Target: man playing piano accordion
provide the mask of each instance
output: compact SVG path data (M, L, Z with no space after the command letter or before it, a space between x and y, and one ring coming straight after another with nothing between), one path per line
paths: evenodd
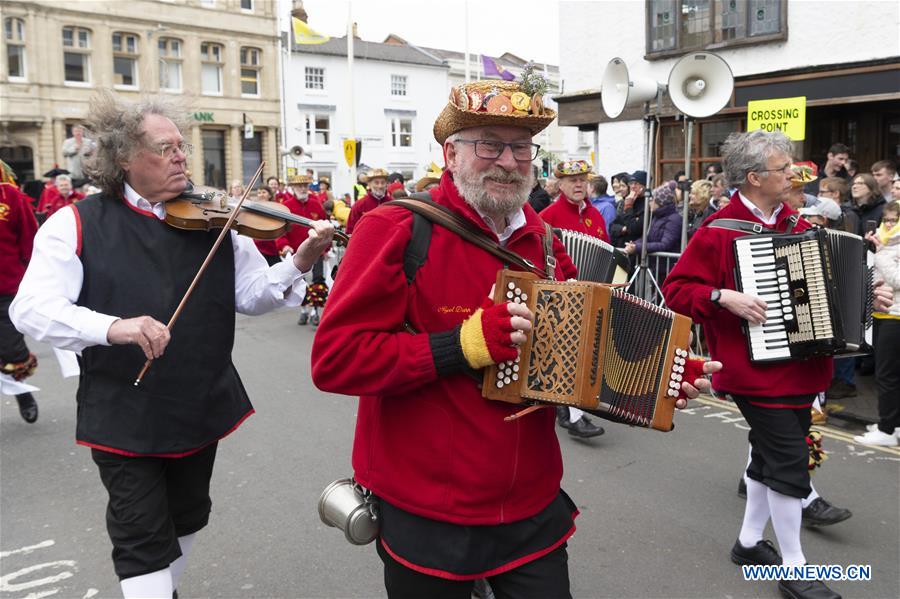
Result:
M540 217L554 228L574 231L595 237L609 243L605 221L600 213L588 200L588 181L591 171L591 165L583 160L560 162L555 168L554 175L559 181L560 195L551 205L539 213ZM590 421L578 407L557 407L558 424L569 431L570 435L583 438L598 436L604 433L604 429Z
M757 324L777 320L776 311L759 297L736 291L733 240L744 233L710 224L716 219L735 219L757 223L774 232L803 231L811 226L779 198L790 187L792 144L781 132L757 131L730 135L723 148L724 165L729 184L738 186L728 206L717 212L699 228L662 287L668 308L687 315L704 326L712 359L721 361L725 368L713 377L713 388L732 397L750 426L751 462L747 469L747 502L741 531L730 555L737 564L770 564L801 565L807 563L800 542L802 500L811 494L806 437L810 427L810 408L817 393L829 386L832 373L831 357L815 357L801 361L751 362L741 321ZM824 599L838 596L820 581L781 581L778 586L787 597ZM762 535L770 515L782 555Z
M485 301L504 262L442 226L433 225L426 258L410 283L404 271L404 255L411 238L413 214L398 205L378 207L364 216L355 229L312 349L312 373L315 384L325 391L360 396L353 455L354 478L380 498L380 535L376 546L383 563L388 597L470 597L474 580L488 578L497 597L570 597L566 541L574 531L575 506L560 488L562 461L552 410L540 410L509 423L503 420L522 406L485 400L471 371L515 357L517 346L524 343L534 315L523 305ZM545 225L526 201L533 186L531 163L538 151L531 138L550 124L556 113L543 107L540 94L524 90L517 82L481 81L457 87L433 127L436 140L443 146L447 168L430 197L494 241L544 268L548 252L556 258L555 278L564 279L575 273L560 241L547 239Z

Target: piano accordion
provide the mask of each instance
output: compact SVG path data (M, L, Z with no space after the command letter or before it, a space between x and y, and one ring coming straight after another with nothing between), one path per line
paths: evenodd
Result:
M828 229L810 229L801 233L773 235L748 235L734 239L737 289L758 296L767 302L766 322L761 325L743 323L752 362L772 362L836 354L845 351L856 351L864 343L867 328L871 326L873 291L872 271L866 264L867 255L866 241L861 237L850 233Z
M626 255L601 239L579 232L562 229L554 229L554 233L561 240L578 271L578 280L602 283L628 283L630 264Z
M588 282L559 282L539 279L531 273L503 270L497 276L494 300L524 303L535 315L534 327L516 360L498 364L485 369L481 394L488 399L520 404L540 402L578 407L603 418L636 426L666 431L673 429L672 418L689 353L690 319L605 285Z

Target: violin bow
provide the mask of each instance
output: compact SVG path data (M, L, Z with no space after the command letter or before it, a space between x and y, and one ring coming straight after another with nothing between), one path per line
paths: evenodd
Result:
M180 315L186 303L195 287L211 261L215 253L220 246L226 235L230 234L231 227L239 214L242 204L247 197L261 175L266 163L263 161L250 181L242 196L236 205L208 254L169 321L166 328L171 332L174 324ZM149 369L152 363L152 359L148 359L134 382L134 386L138 386L144 376Z

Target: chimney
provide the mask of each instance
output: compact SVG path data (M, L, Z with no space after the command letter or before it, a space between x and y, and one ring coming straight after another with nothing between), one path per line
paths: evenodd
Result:
M352 25L352 32L354 39L360 39L358 32L358 25L355 21Z
M308 16L303 6L303 0L292 0L292 5L291 16L298 19L303 22L306 23L308 19Z

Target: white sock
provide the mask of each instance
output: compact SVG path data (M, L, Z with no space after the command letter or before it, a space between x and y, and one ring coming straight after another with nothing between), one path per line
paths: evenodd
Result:
M767 494L773 526L785 566L797 566L806 564L806 560L801 547L800 534L802 510L801 499L782 494L769 488Z
M804 509L810 505L815 499L819 497L819 495L813 485L810 482L811 493L805 498L801 501L802 508Z
M173 585L171 573L169 568L165 568L148 574L122 579L120 583L124 599L171 599L173 592Z
M187 557L191 550L197 533L194 533L177 538L179 543L182 555L170 564L173 589L177 589L179 580L186 568Z
M584 414L584 413L581 409L573 407L569 407L569 417L570 423L574 423L580 420Z
M770 511L767 493L767 487L761 483L745 476L747 488L747 497L744 516L739 538L740 544L747 548L751 548L763 539L763 534L770 516Z

